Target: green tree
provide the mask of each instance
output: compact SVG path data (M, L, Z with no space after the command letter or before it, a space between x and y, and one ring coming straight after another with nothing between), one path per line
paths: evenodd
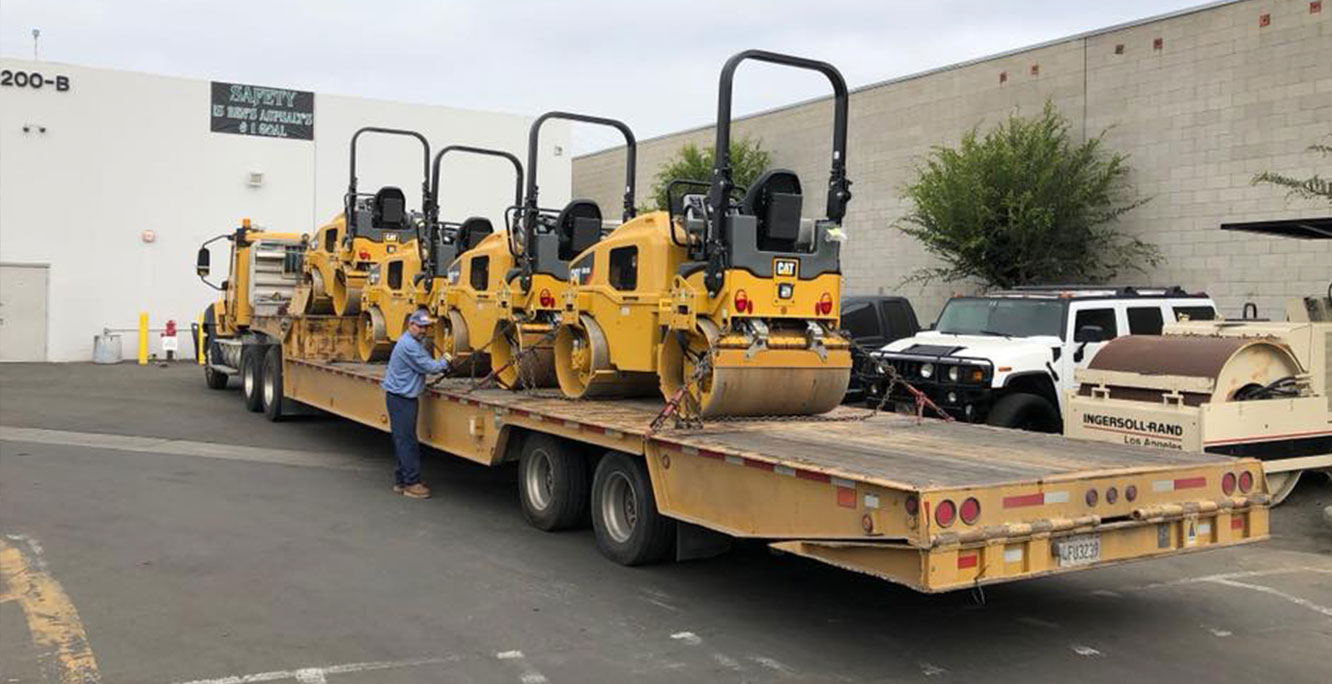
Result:
M1255 185L1262 183L1275 185L1286 188L1288 192L1288 197L1296 197L1312 200L1323 199L1332 205L1332 179L1321 178L1317 173L1309 177L1301 179L1270 171L1265 171L1254 176L1251 183ZM1305 149L1317 153L1324 158L1332 156L1332 145L1316 143ZM1328 134L1328 139L1332 141L1332 134Z
M1164 260L1158 247L1117 231L1118 217L1147 201L1135 198L1128 180L1127 157L1104 149L1105 132L1080 144L1071 139L1069 122L1048 101L1039 117L1025 118L1015 114L982 134L976 127L964 135L958 148L935 146L903 191L915 208L897 224L900 230L920 240L928 252L938 257L944 265L914 271L905 280L920 282L977 278L990 287L1066 282L1092 283L1110 280L1124 270L1144 271Z
M711 179L715 157L713 144L702 148L692 143L686 143L677 152L655 175L652 190L653 205L649 209L664 210L668 208L666 189L670 180L685 179L707 182ZM731 140L730 151L733 181L737 186L747 187L769 167L771 160L770 153L762 148L761 140L746 137Z

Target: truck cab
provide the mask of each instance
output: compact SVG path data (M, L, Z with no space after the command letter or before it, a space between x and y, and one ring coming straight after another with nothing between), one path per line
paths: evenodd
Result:
M909 383L958 420L1044 432L1061 432L1065 390L1075 388L1074 370L1085 367L1105 343L1121 335L1159 335L1167 321L1210 320L1217 316L1211 297L1174 287L1134 287L1044 286L1018 288L950 299L931 328L916 335L887 344L876 354L885 373L868 387L868 402L886 401L887 406L914 412L913 400L901 383Z

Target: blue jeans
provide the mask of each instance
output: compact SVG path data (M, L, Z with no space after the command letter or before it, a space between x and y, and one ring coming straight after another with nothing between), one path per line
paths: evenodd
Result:
M401 486L416 484L420 481L420 451L417 433L418 399L401 396L390 392L386 392L386 401L397 464L395 472L395 484Z

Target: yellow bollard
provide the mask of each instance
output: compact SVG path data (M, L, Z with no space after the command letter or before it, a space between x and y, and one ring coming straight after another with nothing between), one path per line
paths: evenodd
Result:
M148 334L149 330L148 323L148 312L140 312L139 318L138 355L138 365L147 365L149 353L149 339Z
M205 318L202 312L199 317L198 326L198 336L196 342L196 353L199 365L205 365L205 354L206 332L204 328L204 322Z

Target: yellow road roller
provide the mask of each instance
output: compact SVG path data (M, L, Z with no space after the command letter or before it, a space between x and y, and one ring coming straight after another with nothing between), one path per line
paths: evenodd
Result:
M426 276L418 289L418 298L439 320L435 327L433 348L437 356L447 353L454 359L452 369L455 374L471 375L488 373L489 369L489 343L494 333L499 316L496 294L500 288L503 276L513 265L506 234L496 232L491 221L485 217L473 216L461 222L439 222L432 227L425 267ZM506 151L453 144L441 150L435 156L432 169L432 193L439 207L441 163L445 155L456 152L508 160L515 172L514 202L511 209L521 204L523 188L523 166L517 157Z
M612 127L624 136L627 152L622 221L631 222L634 216L636 141L630 128L622 122L612 119L573 113L554 111L539 116L530 128L525 193L521 208L513 217L520 225L510 227L507 236L516 267L504 274L499 303L501 315L492 345L491 358L494 373L502 384L511 388L554 387L557 382L554 359L554 339L561 315L565 293L570 287L569 262L601 239L603 226L602 211L594 201L576 198L559 210L541 208L538 201L537 170L540 130L547 121L562 120Z
M1075 377L1081 386L1069 393L1065 415L1066 436L1185 451L1198 451L1262 459L1273 503L1280 503L1293 489L1304 471L1322 469L1332 474L1332 288L1326 296L1300 297L1288 302L1285 321L1258 320L1255 316L1236 320L1180 321L1166 324L1160 336L1124 336L1107 343ZM1332 239L1332 218L1287 220L1223 225L1223 229L1320 239ZM1246 493L1253 483L1222 481L1223 494Z
M410 287L414 274L421 268L418 239L428 216L434 213L430 191L430 148L424 136L415 131L365 126L352 135L350 147L350 178L342 213L316 231L305 257L301 302L304 313L355 316L362 313L362 291L369 285L389 285L389 275L400 287ZM367 133L412 137L421 144L423 151L422 209L419 214L409 213L404 192L398 187L385 186L373 194L359 194L356 167L358 138ZM372 353L382 353L389 323L382 310L361 317L358 347L368 346ZM372 334L376 328L385 331L381 338ZM369 282L378 265L376 283ZM393 326L401 325L401 320L394 320Z
M850 343L839 330L841 220L851 196L846 172L847 90L840 72L828 63L752 49L733 56L723 67L720 80L714 171L710 182L679 180L668 184L670 211L652 213L626 223L574 261L569 270L574 289L568 298L556 342L557 369L562 392L571 397L641 394L657 390L687 413L699 417L819 414L836 407L845 394L852 371ZM782 169L766 171L748 190L734 186L730 164L731 95L734 70L747 59L816 71L828 77L835 92L831 167L825 218L803 219L801 182L794 172ZM707 188L707 194L686 194L675 200L676 189Z

